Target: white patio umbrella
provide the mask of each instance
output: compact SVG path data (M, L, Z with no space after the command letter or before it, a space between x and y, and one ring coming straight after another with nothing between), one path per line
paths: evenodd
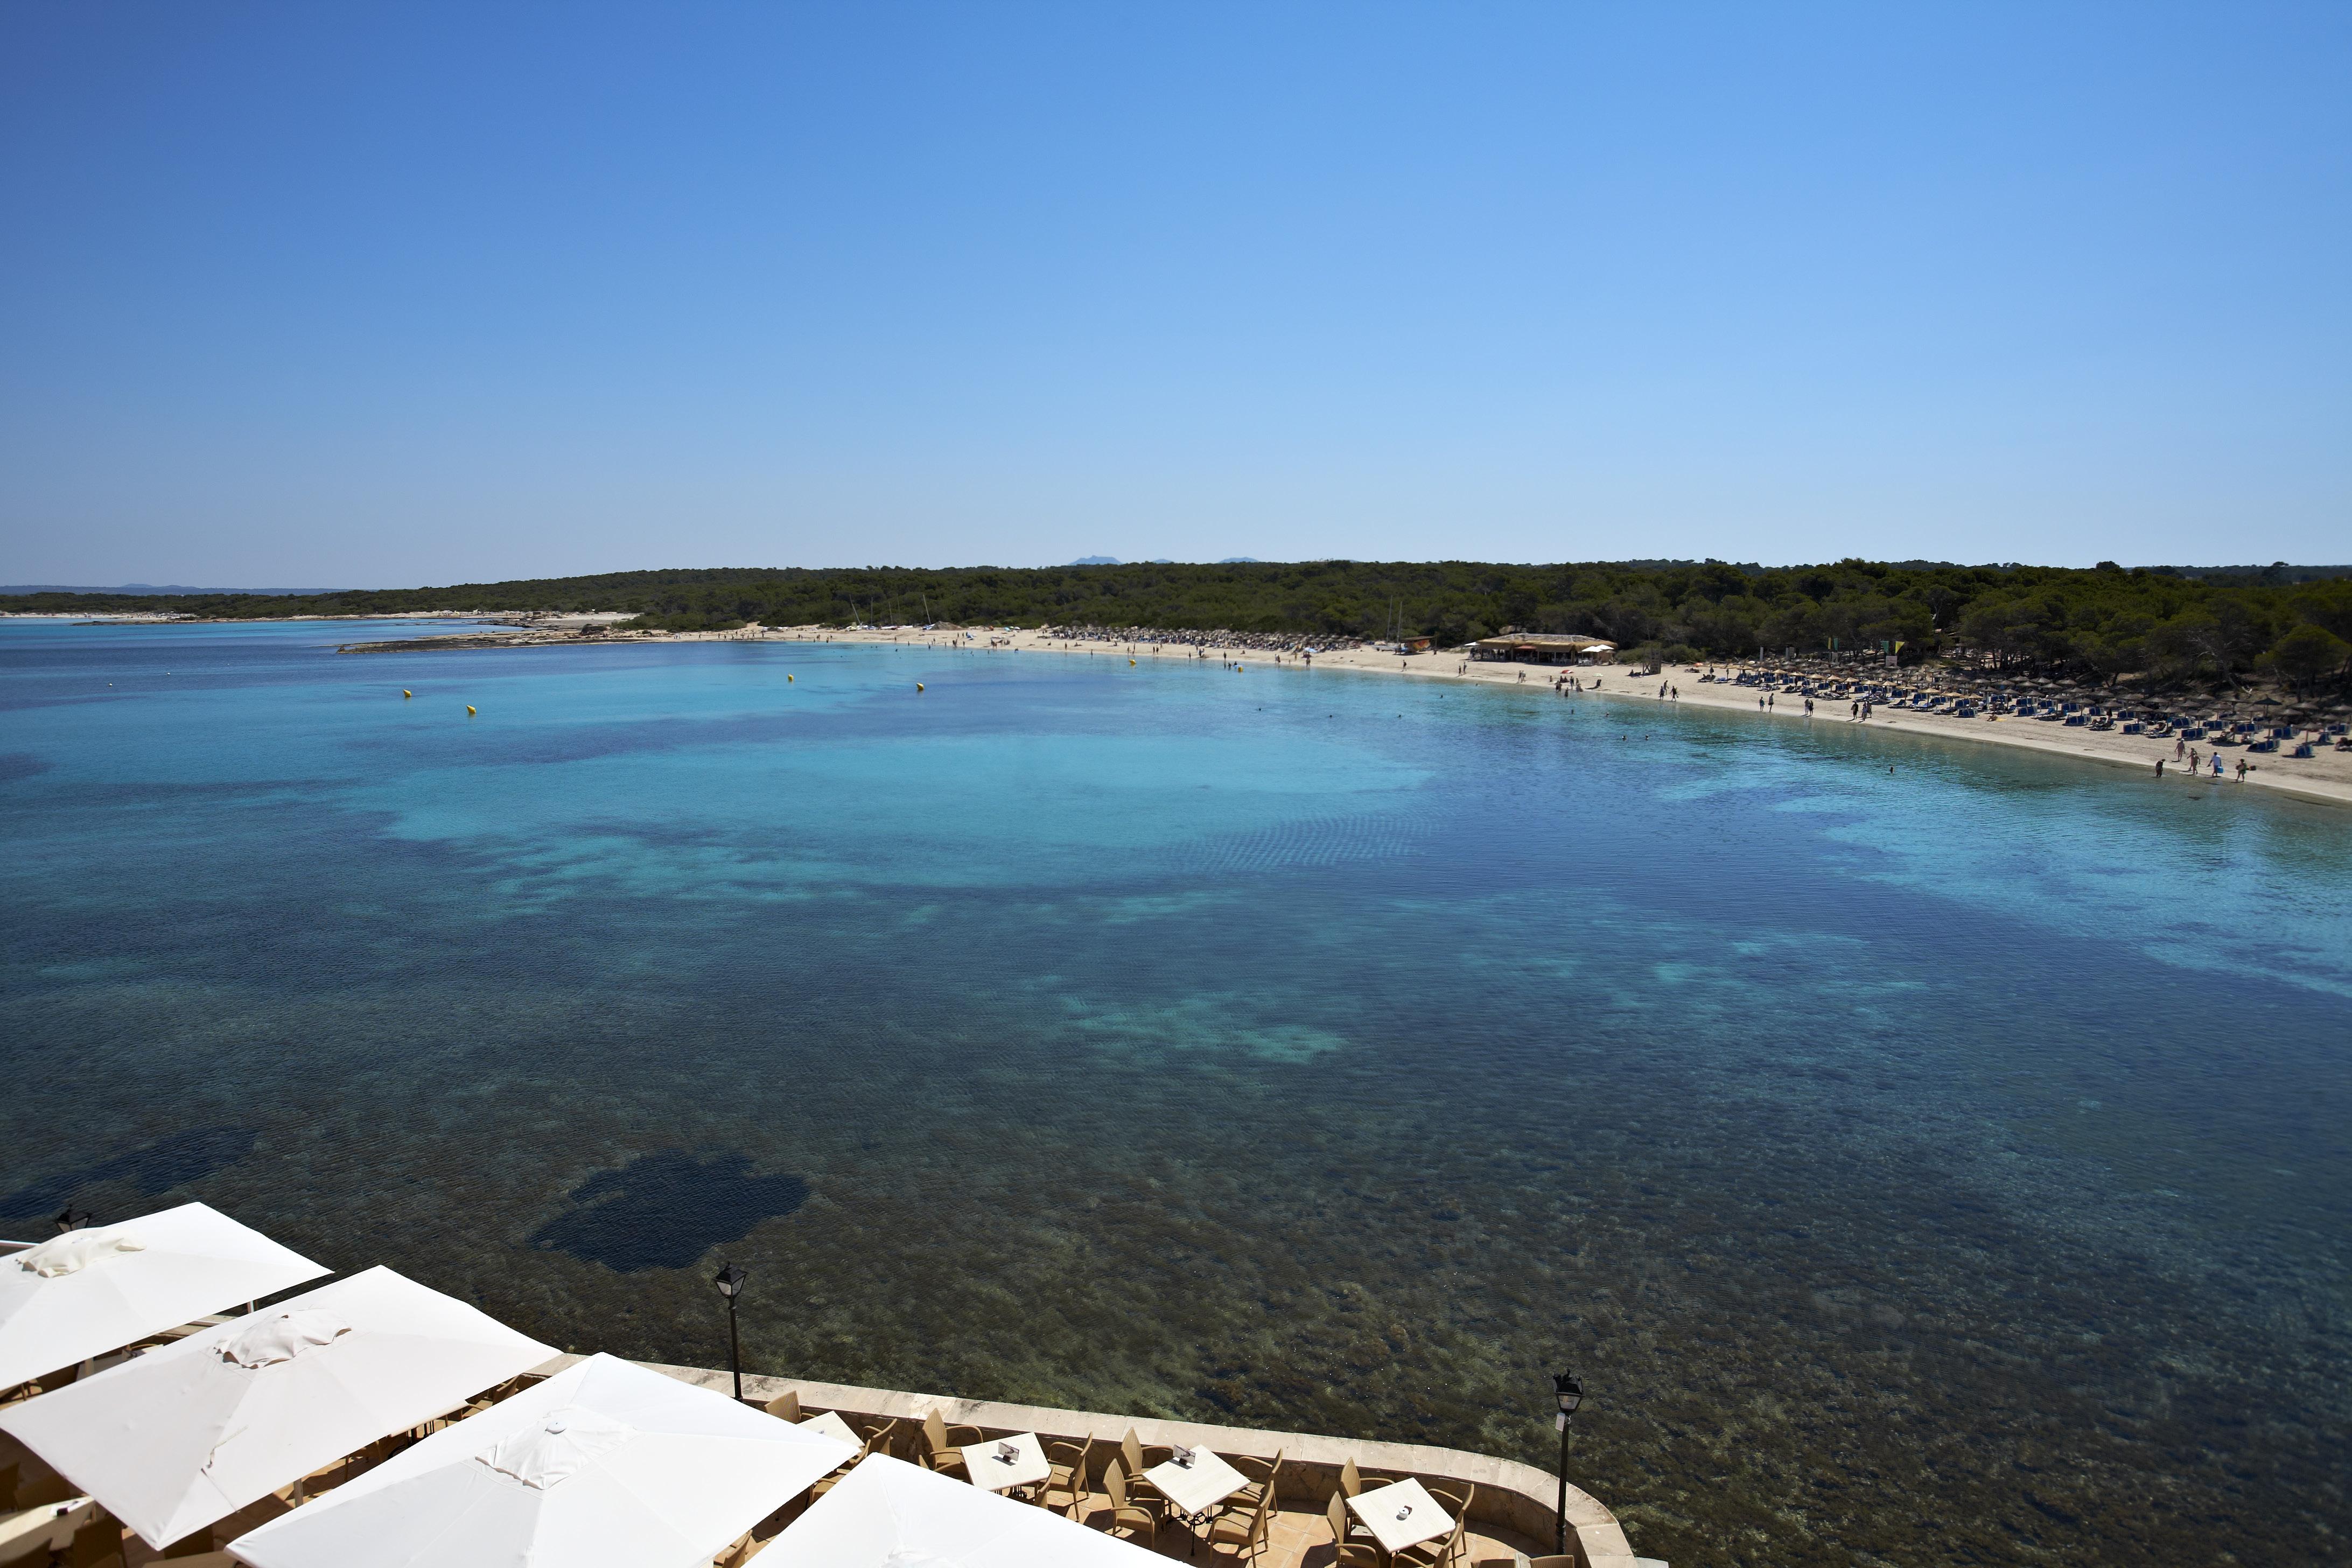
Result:
M769 1514L855 1455L851 1445L626 1362L600 1353L482 1413L448 1427L331 1492L230 1542L231 1553L255 1568L682 1568L707 1562Z
M876 1455L863 1460L764 1550L756 1561L760 1568L1139 1568L1164 1562L1158 1554L1042 1509L887 1456Z
M0 1388L13 1386L234 1305L253 1301L331 1272L202 1203L192 1203L123 1223L70 1232L26 1251L0 1256Z
M379 1267L151 1352L1 1413L0 1425L155 1546L161 1548L385 1436L423 1423L558 1353L461 1302Z

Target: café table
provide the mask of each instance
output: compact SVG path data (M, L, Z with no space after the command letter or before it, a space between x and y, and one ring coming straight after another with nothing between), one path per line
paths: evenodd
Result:
M1219 1456L1203 1447L1191 1448L1192 1463L1181 1465L1175 1457L1143 1472L1142 1477L1169 1501L1193 1537L1190 1555L1197 1555L1199 1526L1210 1517L1220 1503L1249 1483L1246 1478Z
M1349 1498L1347 1505L1367 1527L1389 1558L1411 1546L1452 1531L1455 1522L1414 1479L1410 1479Z
M1040 1483L1050 1478L1051 1467L1034 1433L1021 1433L961 1447L968 1475L974 1485L997 1492ZM1006 1448L1012 1451L1010 1458L1004 1456Z
M862 1447L864 1440L837 1413L827 1411L803 1420L798 1425L803 1428L826 1434L856 1447Z

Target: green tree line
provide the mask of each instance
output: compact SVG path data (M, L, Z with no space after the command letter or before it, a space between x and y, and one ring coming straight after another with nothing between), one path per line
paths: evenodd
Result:
M634 612L643 626L677 630L816 624L1081 625L1378 638L1395 627L1453 645L1510 629L1587 634L1676 657L1718 657L1901 645L1906 660L1941 655L2105 679L2132 675L2231 680L2263 672L2305 689L2344 680L2352 659L2352 569L2053 568L1857 561L1771 568L1713 561L1559 563L1335 562L1157 563L1034 568L720 569L655 572L305 595L44 594L0 597L0 609L75 613L157 609L208 617L275 618L300 615L373 616L426 610Z

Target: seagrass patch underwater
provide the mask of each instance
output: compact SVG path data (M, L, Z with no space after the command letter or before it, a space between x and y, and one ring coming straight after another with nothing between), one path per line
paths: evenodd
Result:
M350 626L107 627L0 624L0 782L6 1221L21 1228L64 1201L122 1215L199 1195L341 1268L384 1262L558 1342L674 1361L724 1362L714 1268L742 1264L747 1362L816 1378L1449 1444L1550 1462L1546 1373L1573 1363L1592 1392L1575 1435L1575 1476L1627 1519L1637 1550L1677 1563L1927 1563L2347 1562L2347 1005L2352 1005L2352 825L2330 810L1927 741L1321 671L768 643L336 657Z

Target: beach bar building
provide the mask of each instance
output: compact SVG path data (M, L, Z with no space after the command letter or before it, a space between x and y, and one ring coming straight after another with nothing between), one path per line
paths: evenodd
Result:
M1601 662L1615 653L1615 645L1599 638L1575 634L1508 633L1478 640L1472 645L1472 658L1478 660L1562 665Z

